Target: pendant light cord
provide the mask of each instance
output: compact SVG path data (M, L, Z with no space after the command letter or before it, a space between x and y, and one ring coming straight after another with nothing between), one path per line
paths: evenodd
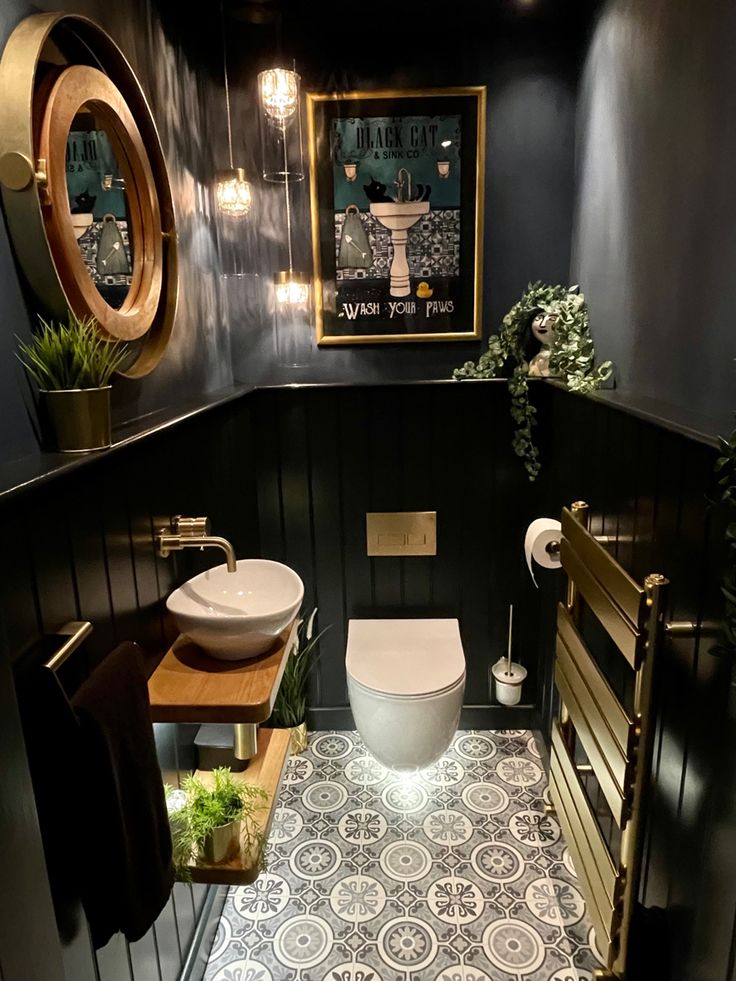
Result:
M286 137L286 123L284 119L282 123L282 133L284 153L284 169L285 187L286 207L289 271L290 277L293 273L292 239L291 226L291 213L289 187L289 176L287 152Z
M225 26L224 7L224 0L221 0L220 5L222 42L223 54L224 80L228 142L230 169L234 169L233 161L232 142L231 117L230 101L228 77L227 64L227 52Z

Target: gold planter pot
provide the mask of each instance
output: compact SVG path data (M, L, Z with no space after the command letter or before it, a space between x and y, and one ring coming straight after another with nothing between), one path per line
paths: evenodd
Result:
M306 721L299 725L290 729L291 736L290 749L292 754L297 754L303 752L306 748L308 744L308 736L307 725Z
M237 853L240 847L241 822L237 820L213 829L208 835L201 847L198 857L208 864L218 864L226 861Z
M111 385L100 388L48 391L41 390L39 408L43 429L47 434L50 441L49 449L67 453L81 453L109 447L111 443L111 410L110 397Z

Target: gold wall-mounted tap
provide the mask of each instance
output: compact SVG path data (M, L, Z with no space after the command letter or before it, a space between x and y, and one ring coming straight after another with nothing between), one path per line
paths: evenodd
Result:
M160 529L156 536L157 553L162 557L167 558L172 551L190 548L219 547L225 552L228 573L233 573L237 571L235 552L230 542L221 537L210 535L210 523L208 517L195 517L176 516L172 519L170 529Z

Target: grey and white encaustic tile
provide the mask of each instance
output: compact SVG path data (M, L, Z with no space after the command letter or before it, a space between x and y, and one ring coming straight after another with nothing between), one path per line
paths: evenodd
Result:
M314 732L306 751L288 762L270 835L267 870L251 886L230 888L209 959L204 981L590 981L599 959L572 863L557 822L543 811L547 781L533 734L526 730L459 732L447 754L427 771L405 778L382 767L372 758L355 732Z

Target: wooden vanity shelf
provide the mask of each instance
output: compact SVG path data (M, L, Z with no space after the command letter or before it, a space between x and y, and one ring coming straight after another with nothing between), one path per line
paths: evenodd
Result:
M260 724L270 717L289 654L296 636L296 618L280 636L269 651L257 657L238 661L217 660L206 655L186 635L180 635L165 655L149 679L148 686L152 720L156 722L189 723ZM268 801L256 818L267 839L290 746L290 730L258 728L258 754L249 760L245 771L232 773L235 780L260 787L268 793ZM195 864L190 866L193 881L214 884L236 885L253 883L257 876L260 857L242 851L235 859L215 865ZM197 771L196 775L207 785L213 777L209 771Z
M268 793L269 799L262 811L258 812L256 819L267 839L276 805L277 795L290 747L290 729L259 729L258 754L252 759L244 772L232 774L236 781L258 786ZM252 883L257 877L260 856L249 856L241 848L241 853L228 862L212 865L197 864L190 867L193 881L211 884L240 885ZM196 771L196 776L209 786L213 776L207 771Z
M148 683L152 720L156 722L205 723L261 723L269 718L296 632L296 619L279 637L270 651L253 658L237 661L218 660L205 654L185 635L180 635L153 672Z

